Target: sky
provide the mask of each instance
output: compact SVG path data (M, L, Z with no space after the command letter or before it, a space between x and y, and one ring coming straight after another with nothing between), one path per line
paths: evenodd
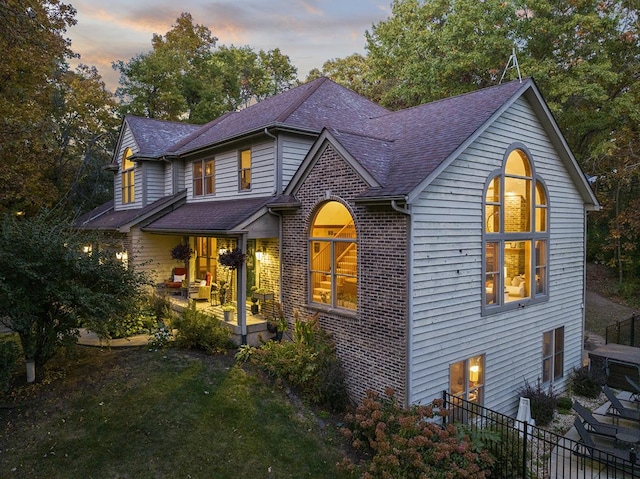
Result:
M222 45L249 46L255 51L279 48L298 69L298 76L302 81L312 68L321 68L323 63L330 59L343 58L354 53L365 53L365 31L389 17L391 0L155 0L68 0L77 11L77 24L68 29L66 36L72 40L72 50L81 56L79 62L97 67L109 90L114 91L118 85L119 73L111 68L111 63L117 60L129 61L134 56L151 50L151 40L154 33L165 35L183 11L190 13L195 24L206 25Z

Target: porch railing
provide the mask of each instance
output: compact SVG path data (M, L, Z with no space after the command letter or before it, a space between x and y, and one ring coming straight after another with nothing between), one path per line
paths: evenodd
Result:
M508 479L554 479L573 478L577 479L596 478L633 478L640 477L640 469L638 465L594 448L589 454L583 444L542 428L523 422L468 401L443 391L443 400L450 413L444 420L464 424L473 429L491 431L501 440L488 442L488 450L496 459L496 465L491 477ZM599 460L589 459L597 456Z

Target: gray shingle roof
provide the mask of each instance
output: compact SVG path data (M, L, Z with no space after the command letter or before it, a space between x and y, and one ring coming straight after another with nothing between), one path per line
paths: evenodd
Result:
M348 89L337 84L325 77L321 77L275 96L266 99L241 111L229 113L207 124L170 148L170 153L181 154L272 126L286 126L301 130L306 130L319 133L324 127L345 128L357 121L385 114L388 110Z
M273 197L261 197L259 198L252 198L194 203L188 203L147 225L142 229L149 231L170 233L185 232L223 232L232 230L274 199Z
M174 195L163 197L142 208L129 209L118 211L114 211L114 201L112 200L98 207L93 210L78 217L74 222L75 226L81 229L115 231L126 225L135 224L167 208L172 207L181 200L183 201L186 194L184 190Z
M463 144L517 93L529 86L529 81L522 83L515 81L411 108L390 113L353 124L345 130L332 131L332 134L367 171L383 186L367 192L362 196L398 195L408 193L430 174L459 147Z
M169 147L193 132L201 128L201 125L196 125L184 123L159 120L128 115L124 118L130 128L139 148L136 156L155 157L160 156L166 152Z

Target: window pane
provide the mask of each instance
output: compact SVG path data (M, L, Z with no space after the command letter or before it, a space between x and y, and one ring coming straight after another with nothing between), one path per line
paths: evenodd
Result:
M194 180L197 179L201 179L202 177L202 162L198 161L193 164L193 176Z
M243 150L240 155L240 167L239 171L240 181L240 190L247 190L251 188L251 150Z
M553 346L553 340L552 331L548 331L543 334L543 356L544 358L551 357L551 356L553 352L552 348Z
M487 243L485 247L485 304L498 304L500 300L497 294L499 286L499 270L498 243Z
M531 170L529 162L526 156L523 151L519 150L513 150L508 156L505 168L505 172L507 175L511 175L527 177L531 177Z
M563 353L558 353L554 358L554 379L557 379L563 377Z
M335 262L334 269L336 272L336 291L338 302L337 306L347 307L349 309L356 309L357 299L357 244L349 242L334 242Z
M206 177L205 180L205 194L212 194L215 192L214 187L214 177Z
M557 328L555 331L555 336L554 353L557 353L563 351L564 347L564 327L560 327L562 328Z
M531 181L525 179L513 178L505 177L504 220L504 228L505 232L527 232L531 230L530 221L530 191Z
M485 231L489 233L500 232L500 205L485 205L485 215L486 219L485 226Z
M194 192L193 191L194 196L198 196L203 195L203 188L202 181L203 180L199 179L198 180L194 180L194 182L193 186Z
M462 396L465 392L465 374L464 367L465 361L461 361L450 365L450 393L453 395Z
M501 196L500 189L500 177L494 177L490 182L487 189L486 200L487 203L494 203L499 204Z
M546 291L547 277L547 272L546 261L547 257L546 252L546 241L540 240L536 242L535 254L536 268L535 276L536 288L536 295L544 295L548 292Z
M551 359L545 359L543 361L542 382L549 382L551 379Z
M531 272L530 265L530 241L520 241L510 242L505 242L504 255L505 288L508 293L507 301L514 301L530 296L530 276Z

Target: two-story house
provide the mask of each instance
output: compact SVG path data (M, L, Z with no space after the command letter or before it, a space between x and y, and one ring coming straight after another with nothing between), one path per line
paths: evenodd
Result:
M408 403L429 401L443 390L508 413L517 407L517 390L525 380L538 380L561 388L570 369L581 365L584 311L586 212L599 206L533 80L516 81L393 113L322 77L238 112L229 113L201 127L132 117L124 118L114 161L115 201L81 217L81 228L104 229L120 235L132 266L150 270L160 283L176 265L168 251L180 241L188 241L197 254L189 263L190 277L228 279L228 272L218 264L218 252L236 247L247 253L247 262L234 275L234 300L244 305L248 287L255 285L273 292L290 318L294 310L319 315L321 324L334 337L352 395L359 398L368 389L394 388ZM238 308L238 324L246 338L245 308Z

